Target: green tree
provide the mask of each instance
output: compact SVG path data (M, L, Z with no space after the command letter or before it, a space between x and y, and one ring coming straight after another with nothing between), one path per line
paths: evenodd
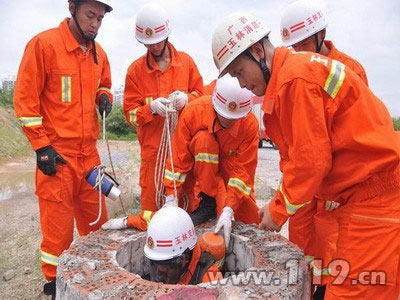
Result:
M9 108L13 107L13 95L14 91L8 91L0 90L0 106L5 108Z
M397 131L400 131L400 117L396 118L393 118L394 129Z
M134 127L128 125L125 118L122 105L114 105L112 110L109 116L107 117L106 122L107 135L108 139L114 139L131 140L136 138L136 131ZM100 129L102 132L102 127Z

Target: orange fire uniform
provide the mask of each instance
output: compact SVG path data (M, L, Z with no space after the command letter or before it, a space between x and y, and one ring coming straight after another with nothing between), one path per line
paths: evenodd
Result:
M43 272L48 280L54 280L56 276L56 267L58 263L58 256L69 247L73 239L74 217L80 234L84 235L99 228L108 218L103 198L101 220L92 227L88 224L96 220L99 208L98 193L84 180L87 173L100 162L96 146L99 130L98 118L96 108L100 94L105 92L112 100L110 66L106 55L101 47L97 44L98 65L94 62L91 43L88 43L87 51L83 50L73 36L68 26L69 19L65 19L58 27L38 34L27 45L19 70L16 84L14 101L15 111L24 131L34 150L50 145L67 161L67 165L59 165L55 176L46 176L40 170L36 169L36 194L39 198L40 216L43 239L41 245L41 258Z
M259 223L258 208L254 195L254 180L258 154L258 121L252 113L246 117L236 121L234 125L229 128L225 129L219 123L212 104L211 96L204 96L188 104L182 113L172 139L174 174L168 163L165 172L165 179L166 195L174 195L173 179L175 178L178 193L178 197L184 192L194 201L193 188L196 180L200 191L212 197L217 198L217 209L219 213L224 206L230 206L234 212L235 219L247 223ZM222 178L226 192L226 197L216 197L220 194L219 183ZM194 209L198 203L191 202L189 211Z
M184 273L178 284L187 285L191 283L191 280L193 280L193 276L197 274L195 272L202 254L202 250L198 242L193 249L191 261L189 262L188 269L185 274ZM201 279L201 283L205 283L216 280L222 280L223 276L218 267L213 262L204 273L203 277Z
M202 78L194 62L190 56L183 52L177 51L169 42L167 46L171 54L170 64L166 70L161 71L158 66L153 57L149 52L132 63L127 72L124 96L124 110L127 122L136 128L137 134L141 149L141 162L139 183L141 187L141 205L143 210L157 211L155 199L156 192L154 182L154 177L157 154L160 143L165 118L158 115L153 115L150 109L150 102L160 97L168 98L169 94L177 90L187 93L189 98L189 102L203 93L203 85Z
M336 249L336 243L338 232L338 225L331 213L326 212L324 207L325 201L314 198L311 203L298 211L294 216L289 219L289 240L297 245L304 251L314 270L314 274L323 277L314 280L315 283L327 284L328 265L331 261ZM352 70L368 85L367 76L361 64L346 54L337 50L331 41L324 41L325 44L329 50L327 57L338 61L342 63ZM314 258L318 260L322 260L322 263L314 264Z
M283 48L277 48L273 57L271 78L268 85L263 105L264 121L267 133L278 147L285 160L281 162L283 178L278 191L268 207L274 222L281 225L302 207L310 203L315 195L318 198L341 203L341 207L332 213L337 220L339 229L335 259L344 266L343 272L336 277L344 282L329 282L324 299L396 299L399 293L400 273L400 188L400 142L393 128L392 120L385 106L369 89L361 78L343 64L315 53L293 53ZM363 275L369 271L380 271L386 274L382 285L365 284Z
M209 83L210 84L204 86L204 95L212 95L213 92L215 88L216 84L216 80L213 80L213 81Z

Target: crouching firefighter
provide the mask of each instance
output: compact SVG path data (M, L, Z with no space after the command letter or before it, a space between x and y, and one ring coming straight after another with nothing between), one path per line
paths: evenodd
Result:
M198 238L192 221L188 213L179 207L164 207L156 212L149 223L144 251L145 256L150 260L150 281L159 282L166 284L197 284L217 280L221 280L223 277L219 270L224 261L225 251L225 245L224 240L220 235L210 232L206 232Z

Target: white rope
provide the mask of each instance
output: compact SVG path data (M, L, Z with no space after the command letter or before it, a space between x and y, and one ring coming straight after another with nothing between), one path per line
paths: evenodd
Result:
M102 165L100 165L95 167L95 168L97 171L97 173L96 182L93 188L95 189L97 188L99 192L99 207L98 216L96 220L88 225L92 226L96 224L97 224L101 217L102 211L102 194L101 187L103 183L103 179L105 175L105 169L106 167Z
M100 165L95 167L97 171L96 184L95 183L94 189L98 188L99 194L99 208L98 215L97 219L93 222L88 224L91 226L97 224L101 217L102 211L102 194L101 187L103 183L103 179L105 175L105 171L106 167L104 165ZM102 135L103 133L103 139L106 143L109 157L110 163L113 173L113 175L116 181L116 177L111 156L111 153L108 141L106 137L106 124L105 109L103 112L103 124L102 128L103 130ZM126 212L122 201L121 196L119 196L120 203L123 211L126 217Z
M157 155L154 178L156 190L156 203L158 210L162 207L165 201L164 188L164 178L166 162L167 158L170 157L170 163L171 169L173 176L174 192L174 196L178 198L175 177L173 158L172 153L172 136L175 130L178 120L178 113L173 108L173 103L167 105L165 118L163 130L161 138L160 144ZM188 205L188 201L187 197L184 197L184 209L187 210Z

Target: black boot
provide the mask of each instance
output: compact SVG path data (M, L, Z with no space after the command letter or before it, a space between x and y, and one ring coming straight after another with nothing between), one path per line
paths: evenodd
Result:
M317 287L313 295L313 300L323 300L324 298L326 287L327 286L317 286Z
M199 196L201 199L200 203L198 207L195 211L190 214L190 216L195 226L205 222L209 220L217 218L216 217L216 202L215 198L209 196L204 193L200 192Z
M55 300L56 298L56 284L55 280L51 281L50 281L44 284L43 289L44 294L46 295L50 295L52 296L52 300Z

